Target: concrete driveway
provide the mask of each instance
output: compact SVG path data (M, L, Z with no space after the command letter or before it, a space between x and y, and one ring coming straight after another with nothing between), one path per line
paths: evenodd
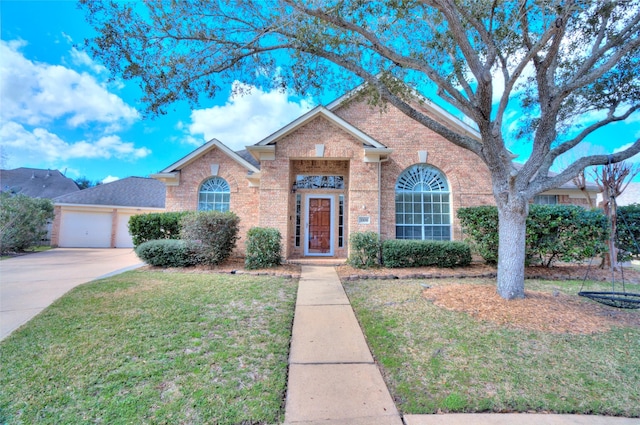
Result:
M21 256L0 261L0 341L28 321L57 299L74 287L80 284L138 267L143 264L131 248L121 249L56 248L48 251Z

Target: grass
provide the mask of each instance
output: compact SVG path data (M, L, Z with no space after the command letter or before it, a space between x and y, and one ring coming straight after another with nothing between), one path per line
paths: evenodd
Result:
M192 274L134 271L80 286L59 300L0 344L0 424L64 424L83 423L135 424L156 423L274 424L283 420L288 354L297 286L295 281L265 276Z
M462 412L550 411L560 413L599 414L640 417L640 328L618 327L607 332L589 335L558 334L510 329L486 322L478 322L465 313L450 311L436 306L421 297L421 280L364 280L344 283L346 290L363 328L374 356L382 367L387 384L403 414L423 414L441 411ZM576 294L583 282L527 281L527 289L565 292ZM583 290L608 290L608 285L588 281ZM478 279L472 282L485 284L491 281ZM429 285L445 284L439 281L429 281Z

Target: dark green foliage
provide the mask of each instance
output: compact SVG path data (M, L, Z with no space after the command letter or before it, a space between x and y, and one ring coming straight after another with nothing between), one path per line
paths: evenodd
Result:
M130 218L128 223L129 231L132 236L133 242L136 247L145 242L153 240L164 239L180 239L180 219L191 212L166 212L164 213L155 213L135 215Z
M617 214L617 245L619 249L619 261L626 261L635 258L640 258L640 204L635 204L618 207Z
M161 267L185 267L194 265L196 258L193 252L185 241L172 239L163 239L159 240L153 240L145 242L136 247L135 251L138 257L150 265Z
M355 232L350 235L350 254L347 262L350 265L357 268L366 268L378 266L380 262L379 261L381 246L380 239L377 233L373 232Z
M531 205L527 223L526 246L526 261L530 264L542 264L549 267L556 261L580 261L602 253L606 248L605 243L607 235L606 217L599 210L589 211L577 206L565 205ZM458 213L463 230L472 246L484 259L487 263L496 264L498 256L498 215L496 207L483 206L479 207L459 208Z
M385 267L393 268L422 267L434 266L439 267L465 267L471 263L471 251L469 245L463 242L443 241L413 240L385 240L382 245L382 253L383 263Z
M273 267L280 265L282 261L281 250L282 252L281 239L281 234L276 228L266 228L252 227L247 233L245 267L248 269L255 269Z
M473 250L479 254L488 264L496 264L498 260L498 242L499 238L498 231L498 212L496 206L479 206L458 209L457 214L464 232Z
M235 247L238 239L239 225L239 220L238 216L231 212L207 211L203 211L195 213L187 214L181 219L181 238L187 241L190 248L197 252L197 259L198 263L210 265L216 265L222 263L228 258Z
M19 195L13 196L8 193L4 192L0 194L0 252L22 251L32 246L40 244L40 241L46 236L47 232L46 226L48 220L54 219L54 210L53 205L49 199L30 198L24 195Z
M606 223L606 217L599 211L595 210L591 211L577 206L565 205L531 205L529 216L527 220L526 253L527 262L533 264L541 264L549 268L555 261L580 261L603 253L606 249L607 228Z

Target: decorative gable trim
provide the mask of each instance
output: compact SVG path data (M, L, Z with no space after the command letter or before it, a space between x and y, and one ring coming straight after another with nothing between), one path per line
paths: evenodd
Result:
M413 95L416 101L422 109L440 119L452 127L452 129L477 140L481 140L481 134L474 128L436 104L426 97L413 89ZM365 87L366 83L359 86L338 98L327 105L327 109L333 111L352 99Z
M178 171L186 165L195 160L202 155L214 148L219 148L222 152L252 173L259 173L259 169L255 167L235 152L230 149L221 142L214 138L178 161L163 170L159 173L152 176L154 178L158 178L171 173Z
M178 186L180 183L180 171L173 172L163 172L149 175L152 178L158 180L162 182L167 186Z
M257 147L271 145L283 137L293 132L317 117L322 116L360 141L366 146L372 146L376 148L386 148L385 146L363 132L338 116L323 106L318 106L256 144L246 148L258 159L259 159L254 152L258 152Z

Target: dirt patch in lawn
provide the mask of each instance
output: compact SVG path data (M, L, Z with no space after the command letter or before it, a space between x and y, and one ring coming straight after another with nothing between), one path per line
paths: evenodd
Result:
M603 306L594 302L585 301L577 297L556 292L552 293L525 291L525 299L505 301L496 293L495 285L449 284L425 289L422 296L436 305L447 309L464 312L479 320L489 321L498 325L530 330L558 333L587 334L605 331L616 325L640 327L640 312L636 310L624 310Z

